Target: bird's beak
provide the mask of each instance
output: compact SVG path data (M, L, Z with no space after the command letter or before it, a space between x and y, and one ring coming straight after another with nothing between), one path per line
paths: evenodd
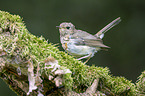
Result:
M58 28L62 28L60 26L56 26Z

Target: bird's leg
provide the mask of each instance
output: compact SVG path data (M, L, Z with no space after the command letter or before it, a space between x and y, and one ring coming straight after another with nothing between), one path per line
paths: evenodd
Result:
M84 56L77 59L78 60L85 59L83 58L88 58L90 55L91 54Z
M85 64L88 62L91 57L92 54L90 54L90 55L84 63Z
M90 53L90 54L77 59L78 60L80 60L86 58L88 59L84 62L84 64L88 62L92 55L92 53Z

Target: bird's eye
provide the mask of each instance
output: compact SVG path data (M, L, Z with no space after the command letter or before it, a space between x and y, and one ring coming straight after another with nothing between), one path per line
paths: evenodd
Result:
M66 29L70 29L70 27L66 27Z

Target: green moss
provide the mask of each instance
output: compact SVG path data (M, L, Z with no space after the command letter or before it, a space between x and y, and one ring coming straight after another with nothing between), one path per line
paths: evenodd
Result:
M44 94L54 88L55 86L54 82L53 82L48 79L50 72L50 70L47 70L43 67L45 67L45 62L44 62L50 55L55 58L58 62L59 65L70 70L73 74L67 73L62 76L63 80L63 85L66 90L72 90L78 92L78 93L83 92L90 86L94 80L99 78L99 84L97 90L100 92L110 95L123 95L134 96L136 95L140 92L138 91L145 92L144 84L141 83L144 81L143 76L144 78L144 73L139 77L139 81L137 84L138 88L132 82L128 80L123 77L115 77L111 75L109 70L107 67L103 68L102 67L90 66L86 65L80 61L77 60L71 56L64 52L60 51L59 50L56 45L54 45L49 42L43 37L37 37L30 33L29 32L26 27L20 16L16 15L12 15L7 12L1 11L0 12L0 47L2 48L3 52L6 52L6 55L2 55L0 58L4 61L7 67L3 68L1 72L1 76L2 78L6 77L8 79L5 81L10 80L19 82L19 84L23 82L23 83L27 88L23 88L26 90L23 90L20 86L16 85L18 90L14 89L14 87L10 87L16 92L20 95L24 94L28 91L28 80L23 81L23 79L19 80L21 77L20 75L18 80L16 69L20 67L22 74L22 78L24 75L27 79L27 74L28 70L27 69L28 61L29 61L33 64L35 72L36 72L38 64L39 64L40 68L41 78L43 78L44 91L43 94ZM13 84L7 83L11 86L13 86ZM8 78L12 76L16 76L12 78ZM11 70L9 69L14 69L15 71ZM16 74L11 74L14 73Z
M143 71L141 75L140 75L136 84L138 86L136 86L138 90L140 93L140 94L145 95L145 71Z

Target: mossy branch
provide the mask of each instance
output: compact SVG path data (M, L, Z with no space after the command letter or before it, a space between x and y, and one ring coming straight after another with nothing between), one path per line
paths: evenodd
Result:
M64 52L60 51L57 47L46 40L42 37L37 37L30 33L27 29L20 16L16 15L12 15L7 12L0 11L0 75L3 80L9 85L11 89L19 95L41 96L46 95L68 95L68 96L72 95L79 96L107 95L125 95L132 96L145 95L145 71L141 74L136 84L135 84L128 80L123 77L115 77L109 74L110 72L108 68L104 68L100 67L86 65L80 61L77 60Z

